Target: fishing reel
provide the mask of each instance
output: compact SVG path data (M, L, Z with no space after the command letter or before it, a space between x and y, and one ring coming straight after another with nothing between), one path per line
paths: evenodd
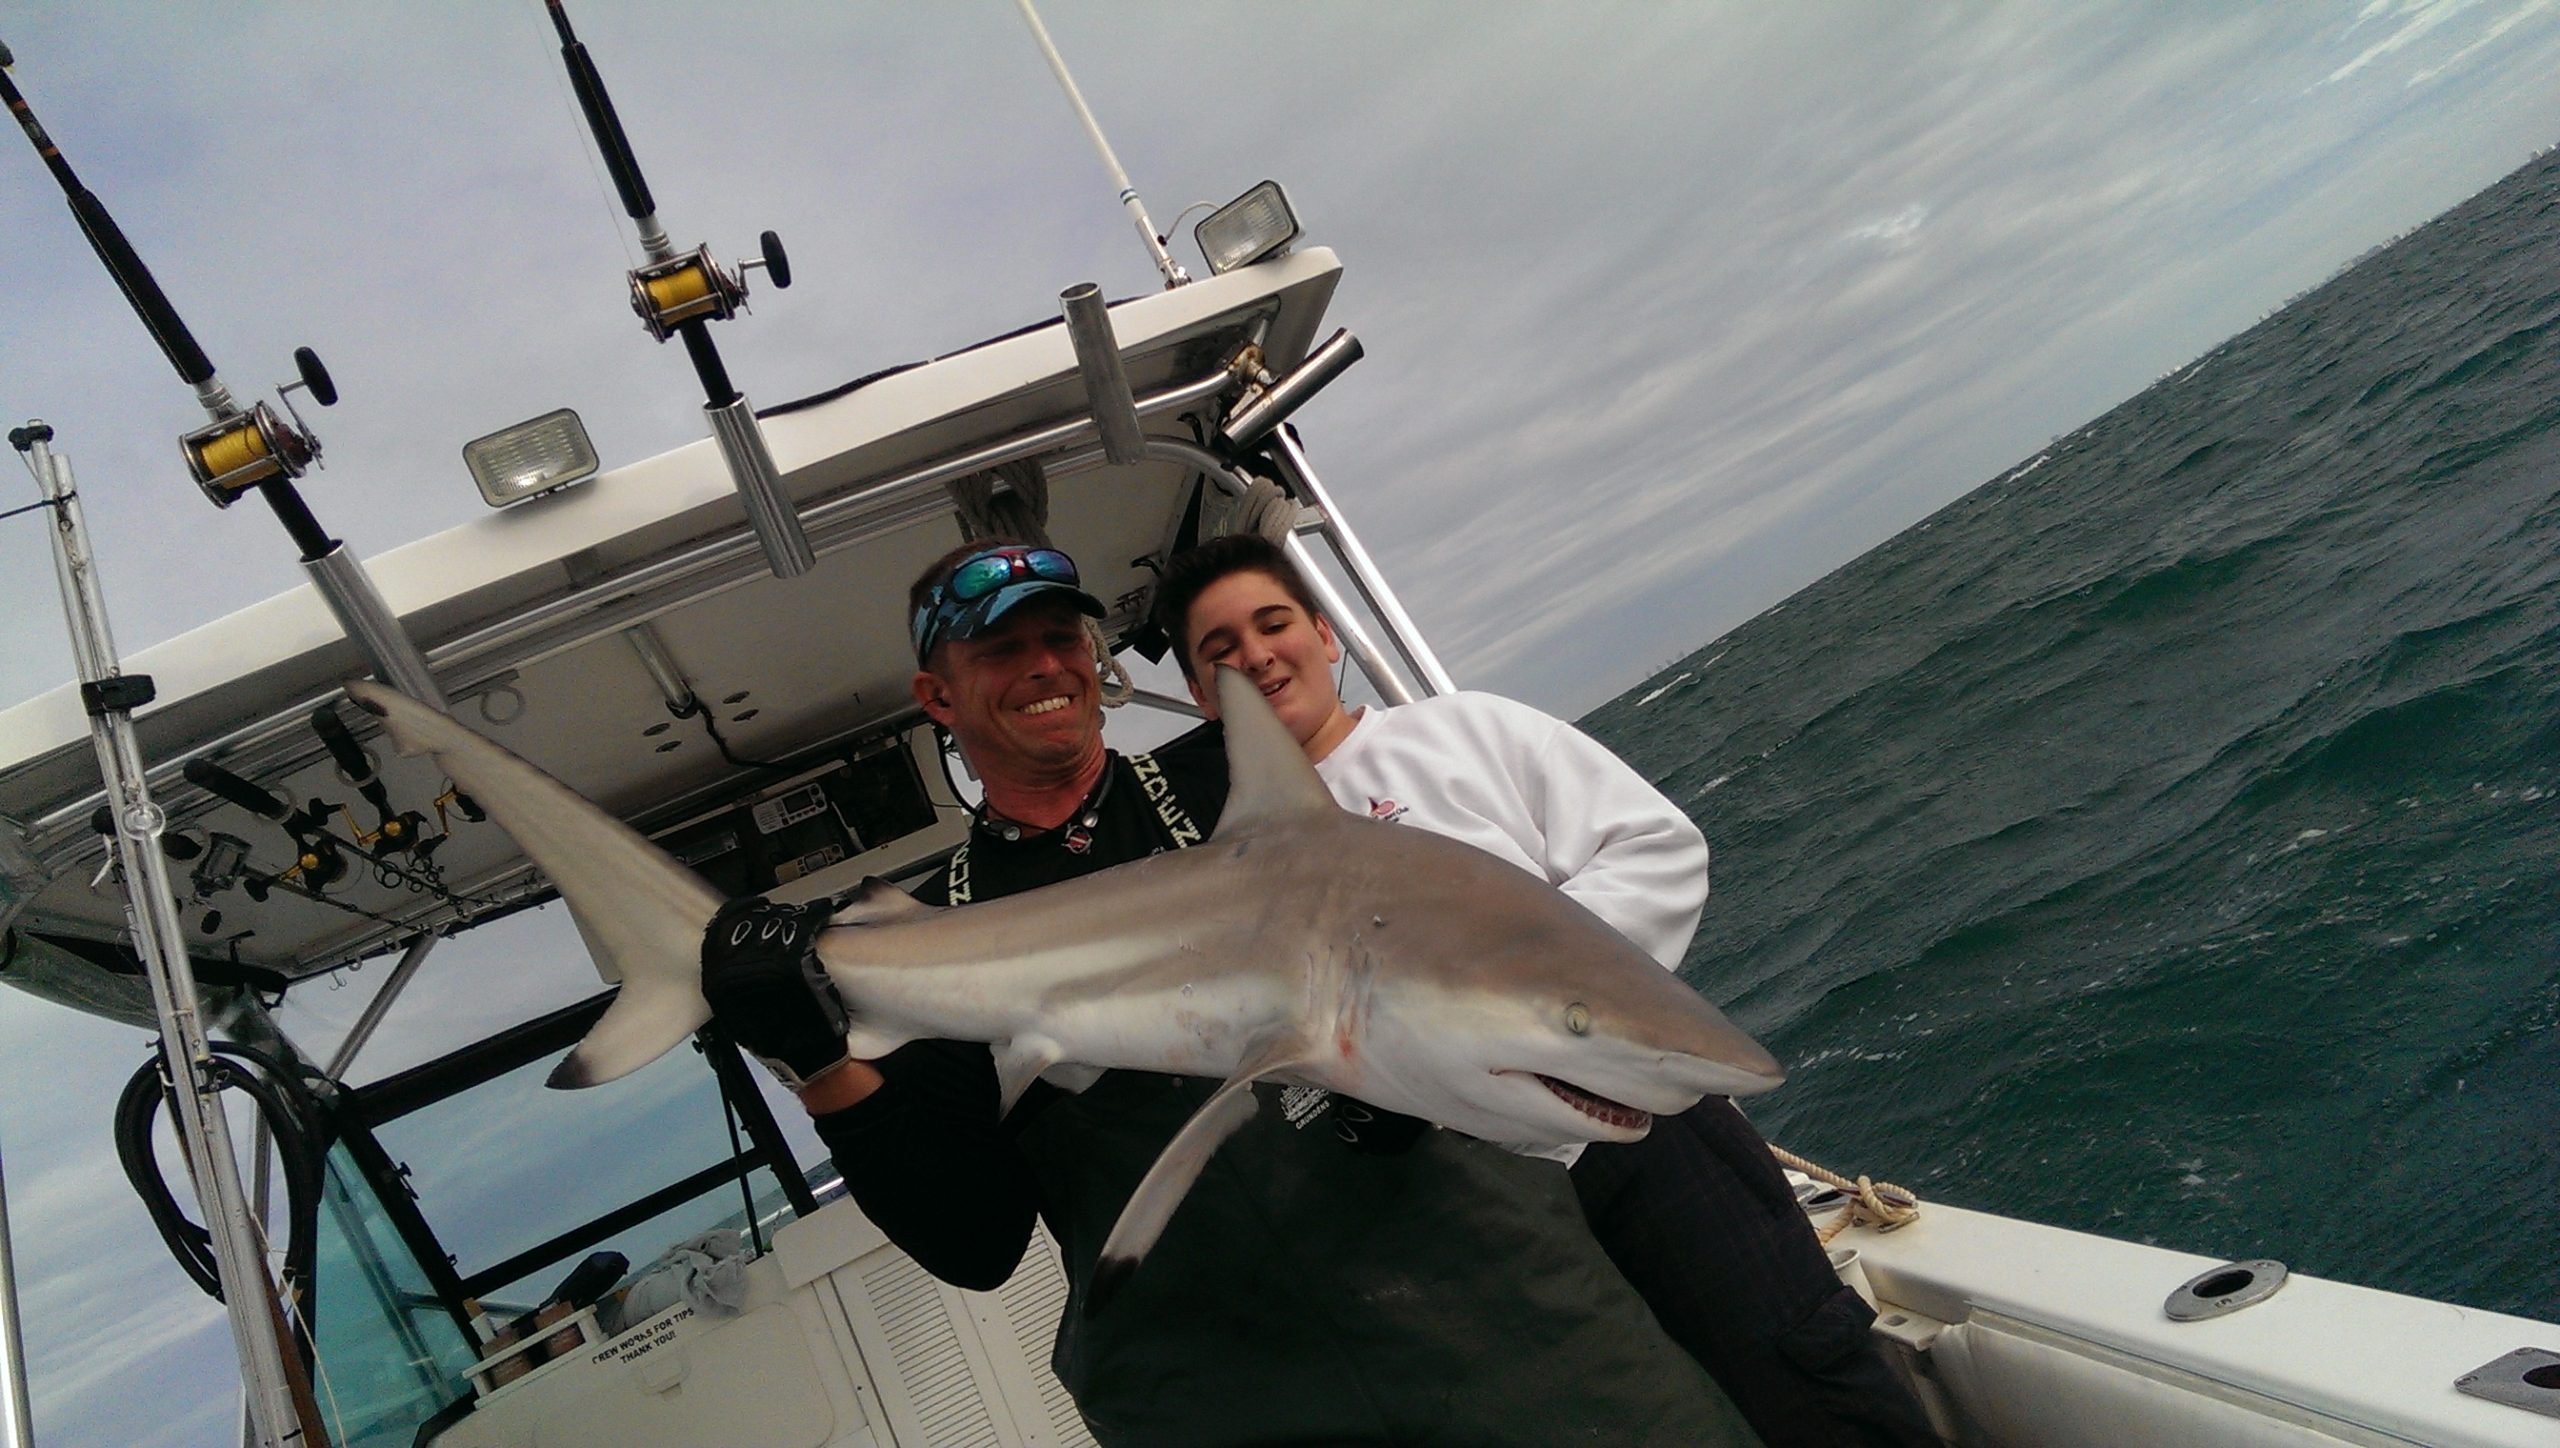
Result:
M301 347L294 354L300 381L279 385L278 394L286 415L260 400L244 412L233 408L215 421L180 438L182 451L192 476L216 507L227 508L247 491L269 482L299 478L320 459L321 443L293 407L290 393L306 389L320 406L333 406L338 397L334 383L313 348Z
M788 258L776 232L769 230L760 233L760 256L741 260L734 271L714 260L709 245L636 268L629 274L632 307L654 339L664 343L685 323L698 320L730 320L743 308L748 294L745 272L760 267L767 271L776 289L787 289L792 279Z

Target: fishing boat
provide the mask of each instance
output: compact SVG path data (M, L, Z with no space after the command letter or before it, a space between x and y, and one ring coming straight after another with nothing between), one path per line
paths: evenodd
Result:
M1081 561L1113 652L1142 654L1155 569L1188 543L1246 528L1274 533L1307 560L1370 688L1392 702L1453 687L1287 420L1359 354L1328 315L1342 263L1254 195L1250 245L1204 244L1212 274L1110 304L1082 286L1026 330L757 413L755 445L725 435L587 476L556 426L496 444L489 515L362 562L375 614L315 581L141 653L104 677L151 680L149 700L87 678L0 713L0 980L73 1008L161 1029L132 844L139 836L176 872L169 902L218 1082L255 1099L275 1149L282 1358L292 1417L246 1415L267 1441L352 1445L715 1444L754 1448L1090 1443L1047 1358L1065 1285L1045 1240L995 1293L939 1283L886 1240L779 1121L758 1075L716 1034L614 1087L544 1099L538 1082L610 1000L614 982L419 1066L371 1077L363 1054L449 938L531 931L550 884L430 761L395 757L340 686L370 671L422 692L659 841L726 892L812 902L934 869L965 831L964 771L910 701L904 587L927 562L973 533L1035 531ZM1888 1228L1810 1180L1801 1194L1845 1278L1875 1301L1879 1339L1951 1445L2521 1445L2560 1442L2560 1327L1931 1203ZM173 1251L200 1281L237 1281L215 1249L237 1214L166 1189L147 1141L167 1083L146 1067L117 1117L124 1151ZM636 1186L606 1190L564 1158L543 1190L489 1203L454 1166L505 1152L526 1117L567 1111ZM395 960L349 1038L308 1050L275 1023L275 1002ZM156 819L129 821L100 778L99 721L126 715ZM1132 682L1124 716L1183 728L1188 703ZM740 489L739 448L766 450L766 491Z

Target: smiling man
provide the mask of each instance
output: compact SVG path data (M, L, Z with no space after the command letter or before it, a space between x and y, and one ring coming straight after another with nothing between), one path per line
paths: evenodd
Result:
M1215 715L1214 669L1232 666L1258 685L1343 807L1459 839L1551 882L1667 967L1680 965L1708 895L1708 848L1698 828L1670 801L1606 748L1566 722L1502 697L1467 691L1355 714L1345 709L1333 678L1342 650L1295 563L1264 537L1240 535L1219 538L1172 559L1158 592L1154 619L1174 643L1195 700ZM1869 1334L1874 1312L1837 1278L1763 1140L1728 1100L1711 1096L1678 1118L1658 1120L1640 1141L1529 1151L1565 1165L1596 1237L1669 1332L1721 1382L1771 1448L1920 1448L1937 1443L1916 1403L1884 1362Z
M1219 1083L1143 1072L1053 1068L1000 1118L995 1064L985 1044L918 1041L874 1063L847 1057L842 1006L806 948L828 913L743 900L722 913L706 940L703 990L721 1024L797 1089L858 1205L891 1239L944 1281L980 1290L1003 1283L1021 1259L1036 1215L1055 1237L1070 1286L1052 1362L1097 1439L1111 1448L1217 1448L1221 1445L1724 1445L1756 1441L1712 1381L1671 1342L1592 1240L1568 1184L1549 1167L1453 1132L1390 1129L1357 1103L1333 1100L1298 1111L1266 1084L1260 1111L1218 1150L1138 1272L1105 1307L1086 1313L1102 1244L1141 1177ZM1206 839L1226 799L1225 761L1215 736L1130 757L1102 745L1098 661L1084 622L1104 612L1057 550L991 540L955 549L917 580L909 601L918 706L950 732L985 788L966 842L916 894L933 905L998 898Z

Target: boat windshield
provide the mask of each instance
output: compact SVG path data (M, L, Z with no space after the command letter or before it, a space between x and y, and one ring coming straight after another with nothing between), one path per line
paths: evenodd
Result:
M468 1390L463 1375L478 1355L440 1298L343 1142L328 1152L315 1264L316 1391L335 1441L350 1448L410 1444L418 1424Z

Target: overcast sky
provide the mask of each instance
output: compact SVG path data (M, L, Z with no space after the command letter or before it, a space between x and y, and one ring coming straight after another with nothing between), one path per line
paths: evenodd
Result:
M2560 19L2551 0L2334 5L1076 4L1053 0L1046 17L1158 219L1275 176L1347 268L1333 318L1362 335L1369 358L1302 416L1312 453L1459 679L1576 715L1849 559L2560 140ZM288 377L293 346L316 345L345 397L317 421L331 465L307 490L320 516L367 555L475 516L460 443L556 406L578 407L610 463L696 438L700 399L681 356L644 338L622 300L629 232L589 156L539 3L0 6L18 83L239 391ZM721 337L742 387L771 403L1050 316L1065 284L1144 292L1155 279L1010 4L586 3L577 9L676 239L742 255L768 226L789 242L799 279ZM210 1442L230 1408L216 1314L163 1257L105 1154L107 1108L140 1037L0 992L0 1044L14 1085L0 1112L44 1443ZM121 642L131 651L302 581L291 550L262 508L215 513L184 477L173 439L202 418L87 250L32 151L0 135L0 414L50 419L81 477ZM71 669L40 531L0 523L0 706L62 682ZM182 1391L146 1397L139 1355L179 1353Z

